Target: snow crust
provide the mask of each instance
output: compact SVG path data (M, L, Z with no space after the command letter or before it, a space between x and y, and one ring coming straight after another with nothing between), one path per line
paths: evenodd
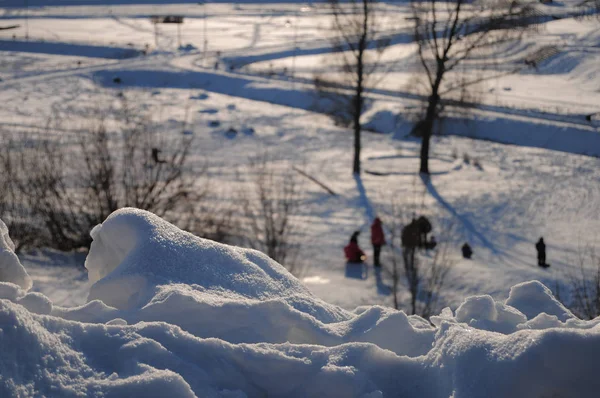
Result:
M92 283L88 304L70 309L55 306L40 293L29 293L13 283L0 283L0 396L187 397L329 396L334 397L596 397L600 388L600 380L596 375L600 360L600 320L580 321L559 304L544 285L536 281L515 285L504 303L485 295L467 298L454 312L448 307L430 321L383 307L362 307L351 313L317 299L280 265L257 252L202 240L180 230L152 214L134 209L121 209L92 231L94 242L86 262Z
M14 252L15 246L10 238L8 229L5 223L0 219L0 282L10 282L19 286L25 290L29 290L32 285L32 281L25 269Z

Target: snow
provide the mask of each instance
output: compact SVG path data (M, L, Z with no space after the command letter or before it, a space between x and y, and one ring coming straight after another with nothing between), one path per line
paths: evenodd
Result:
M565 288L577 248L596 244L599 228L598 160L577 154L598 154L598 128L584 116L598 111L597 22L568 18L546 22L541 30L501 50L499 64L512 65L543 46L560 43L561 53L539 65L539 70L529 70L481 85L481 106L470 115L453 114L444 126L447 136L434 138L431 155L432 185L424 186L418 176L418 142L404 137L411 130L411 115L421 107L416 93L406 84L414 80L415 65L408 3L384 4L384 12L398 22L398 34L384 59L392 69L376 90L367 92L369 108L362 117L366 127L385 133L397 132L401 139L391 140L390 134L363 134L363 168L367 171L358 182L350 175L352 136L348 129L336 128L326 116L315 113L313 74L327 71L332 46L323 34L330 25L330 16L320 4L260 3L157 4L131 0L102 5L97 2L53 2L28 9L30 41L26 43L23 4L12 0L0 16L7 24L21 24L19 29L0 31L3 62L0 66L0 128L8 134L30 134L34 131L49 139L59 136L73 138L85 132L90 113L114 108L118 95L150 114L157 127L177 134L183 123L194 140L189 155L194 164L204 163L227 202L234 201L240 181L253 178L246 166L248 158L268 151L277 155L280 168L299 167L330 186L339 196L329 197L309 182L303 189L303 210L298 227L305 233L306 271L301 280L317 297L350 311L360 305L393 305L390 293L389 250L383 249L384 270L378 274L368 267L357 272L342 263L341 249L354 229L365 229L374 213L385 212L389 196L397 197L403 214L422 213L434 218L434 233L439 239L444 225L456 225L456 236L451 237L451 260L456 264L441 302L455 310L467 296L485 294L504 301L507 287L536 278L551 288ZM81 254L51 252L45 249L18 255L35 283L33 290L49 296L56 305L73 307L85 303L88 293ZM182 45L192 44L199 51L178 51L175 26L159 26L157 46L148 15L185 15ZM536 268L533 244L541 235L547 239L550 270ZM463 261L457 249L467 240L474 249L474 261ZM148 55L122 59L112 53L143 50L150 43ZM571 5L563 7L538 6L547 13L566 12ZM481 168L460 161L464 154L480 161ZM561 69L562 58L576 60L578 66ZM255 133L227 137L228 128ZM359 243L369 253L368 234L363 234ZM267 79L264 72L271 67L277 74ZM501 145L472 138L512 144ZM208 39L208 51L204 53L204 39ZM119 75L121 84L112 81Z
M94 245L85 264L99 277L92 286L89 304L69 309L53 306L41 293L27 293L17 285L0 283L0 396L208 397L309 396L370 397L393 396L426 397L594 397L600 388L596 370L600 363L600 320L582 321L570 316L566 323L558 320L556 300L541 283L534 281L514 286L505 304L485 295L467 298L455 312L446 309L430 324L422 318L379 306L362 307L351 313L317 299L280 265L254 251L223 245L194 237L150 213L134 209L120 209L93 230ZM94 297L110 301L123 308L112 308ZM122 300L137 294L150 300ZM132 277L144 279L140 284L126 284ZM115 287L128 291L114 299ZM190 273L190 283L183 282L183 273Z
M0 11L3 25L21 24L17 30L0 31L0 134L38 133L48 139L83 135L91 109L111 110L118 95L152 114L156 127L173 132L183 124L195 139L189 154L195 164L205 162L220 189L234 193L249 176L246 159L269 150L282 170L297 165L339 193L333 198L309 183L303 189L303 211L298 223L305 236L302 259L307 268L298 280L260 253L195 238L149 214L129 209L114 214L92 232L94 245L83 269L83 253L61 253L41 248L16 257L3 228L0 260L0 396L251 396L596 397L600 388L597 378L600 319L581 321L554 298L551 291L559 286L564 293L581 247L597 246L600 233L600 160L583 155L599 156L598 123L585 117L599 111L598 22L568 18L546 22L539 31L497 52L500 67L512 67L545 46L556 46L560 51L537 66L478 86L481 105L466 116L449 108L450 117L441 128L447 135L434 138L431 156L432 177L427 184L418 177L418 142L405 136L420 105L415 85L414 44L405 17L411 13L407 3L383 4L385 13L398 22L398 33L383 59L391 68L376 90L369 90L363 125L379 134L363 133L363 176L355 180L351 175L351 131L333 126L331 120L316 112L312 81L315 73L329 73L331 46L324 34L331 18L320 6L295 3L217 3L138 1L30 1L27 13L30 40L26 42L23 1L10 1ZM447 306L431 322L391 309L390 250L384 248L380 273L368 265L353 269L342 262L342 247L354 230L366 231L373 215L385 213L392 195L405 216L420 212L434 219L434 233L441 241L445 226L454 226L454 234L446 237L453 267L439 303ZM181 38L186 51L178 51L175 26L159 26L156 46L148 14L186 15ZM549 270L536 266L534 243L542 235L548 243ZM573 1L556 7L537 5L547 14L570 12ZM473 260L463 260L458 249L466 241L474 248ZM362 233L359 244L370 254L368 234ZM226 137L229 127L254 133ZM408 299L404 285L399 298L403 307ZM55 116L57 128L45 129Z
M0 219L0 282L10 282L19 286L25 290L29 290L32 285L32 281L18 258L14 252L15 247L14 244L10 238L8 229L5 223Z
M544 285L537 281L532 281L519 284L512 287L508 298L506 304L518 309L530 319L534 318L539 314L544 313L548 315L555 316L562 322L576 317L558 301L553 296L551 291Z

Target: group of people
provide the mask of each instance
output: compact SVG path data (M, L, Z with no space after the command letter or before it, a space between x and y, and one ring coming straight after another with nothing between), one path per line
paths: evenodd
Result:
M380 259L381 247L386 244L386 243L381 221L377 216L371 226L371 242L373 246L374 267L381 267ZM362 249L361 250L358 244L358 236L361 231L355 231L352 235L349 243L344 249L345 256L348 262L353 263L363 263L366 259L366 255Z
M381 219L377 216L371 225L371 241L373 248L373 263L375 267L381 267L380 256L382 247L386 242ZM363 263L366 259L365 253L358 244L358 237L361 231L354 231L348 244L344 248L344 252L347 262L352 263ZM546 263L546 245L542 236L535 245L537 251L538 267L547 268L551 265ZM467 259L471 259L474 251L466 241L461 248L463 258ZM421 246L428 250L435 248L436 244L434 236L428 241L425 233L424 243ZM406 231L410 232L408 227L412 225L417 225L421 219L415 220L402 230L404 235ZM403 236L403 245L406 243Z

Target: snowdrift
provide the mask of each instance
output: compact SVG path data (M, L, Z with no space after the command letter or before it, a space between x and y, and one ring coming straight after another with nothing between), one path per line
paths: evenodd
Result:
M430 323L420 318L378 306L348 312L317 299L281 266L260 253L200 239L180 230L152 214L134 209L121 209L92 231L93 244L86 262L92 284L88 304L75 308L60 308L38 293L28 293L13 283L0 283L0 396L207 397L307 396L358 397L402 396L407 397L596 397L600 388L600 380L596 375L600 360L600 320L580 321L557 301L543 284L533 281L514 286L505 302L496 302L488 295L467 298L455 312L446 309Z
M25 290L29 290L33 284L31 279L17 257L14 252L15 246L13 242L10 238L8 229L5 223L0 219L0 282L10 282L15 284Z

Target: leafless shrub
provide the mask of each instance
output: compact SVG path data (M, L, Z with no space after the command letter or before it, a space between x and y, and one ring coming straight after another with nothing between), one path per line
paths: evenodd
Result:
M429 262L429 266L425 267L424 274L418 293L419 297L420 307L416 310L419 315L427 319L432 315L436 314L440 308L440 302L441 294L445 288L448 273L450 272L454 264L450 257L450 241L442 239L434 251L434 258Z
M278 170L269 156L265 154L250 161L251 178L250 187L246 190L240 192L240 201L243 205L244 211L244 224L246 235L245 243L250 247L261 251L285 267L293 274L298 275L301 271L298 265L297 258L300 248L298 236L300 232L296 221L301 209L301 192L297 175L292 169Z
M443 227L442 238L433 251L433 259L419 254L417 248L404 247L402 243L402 232L407 221L396 200L393 196L389 201L387 207L382 215L386 228L387 240L389 248L389 256L391 264L392 291L395 309L403 308L401 294L402 281L404 278L404 285L408 292L409 300L409 313L428 318L438 310L440 300L449 273L453 265L450 255L450 239L445 239L446 235L451 235L454 229L450 226Z
M199 225L211 230L214 237L222 237L230 218L208 220L198 213L209 191L206 182L206 168L190 166L189 155L192 137L184 134L185 124L179 134L158 129L150 116L129 107L123 96L121 107L107 112L115 117L109 121L103 113L91 115L89 129L75 137L63 136L50 140L31 135L25 140L14 137L9 144L10 150L2 153L2 170L10 181L13 208L7 211L9 219L18 219L15 203L21 200L21 206L31 213L23 222L33 228L41 223L52 246L61 250L69 250L90 244L89 230L120 207L134 207L150 211L185 228L192 225L199 234ZM24 244L34 243L35 239L23 239ZM52 131L45 131L44 137L52 135ZM113 131L109 131L108 124L114 125Z
M5 222L11 233L11 238L15 244L15 250L18 252L24 248L30 246L42 246L48 243L48 237L44 230L43 225L38 218L34 217L30 204L30 200L25 196L19 188L17 177L20 172L17 166L12 161L15 151L20 150L13 146L8 138L8 133L2 132L3 137L8 140L0 150L0 218Z
M211 186L208 195L193 209L193 218L188 214L181 214L181 219L175 223L188 231L200 237L223 243L234 244L243 244L243 237L239 229L239 219L236 217L241 204L230 196L223 193L215 193Z
M576 315L583 319L593 319L600 316L600 258L596 253L594 247L588 247L579 251L576 263L576 271L571 272L568 276L569 285L568 288L571 294L571 299L568 306Z

